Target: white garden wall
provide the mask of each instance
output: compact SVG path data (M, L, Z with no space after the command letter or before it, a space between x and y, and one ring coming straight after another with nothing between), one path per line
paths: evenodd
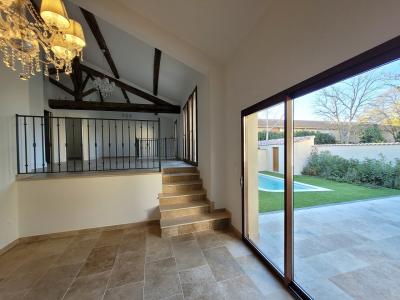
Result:
M343 158L348 159L357 159L362 160L366 158L373 159L381 159L382 154L386 160L393 162L397 159L400 159L400 143L393 143L383 144L346 144L324 145L315 145L314 148L318 153L325 151L329 151L333 155L337 155Z

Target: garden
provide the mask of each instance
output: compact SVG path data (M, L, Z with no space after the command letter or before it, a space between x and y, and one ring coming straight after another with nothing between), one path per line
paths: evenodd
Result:
M301 175L294 176L294 181L324 188L332 190L331 191L305 192L294 192L294 208L300 208L339 203L400 195L400 159L394 163L386 161L384 157L380 159L366 159L362 161L353 159L348 160L338 156L332 155L328 152L323 152L319 153L312 153ZM273 192L259 191L259 212L267 212L283 210L284 200L283 192ZM271 172L262 172L262 173L273 176L283 178L282 174Z

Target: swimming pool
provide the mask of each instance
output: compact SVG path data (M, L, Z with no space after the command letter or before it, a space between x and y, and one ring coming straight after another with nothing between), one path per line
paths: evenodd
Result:
M269 192L284 192L284 180L281 178L276 177L259 173L258 177L259 181L259 190ZM332 191L332 190L316 186L298 182L294 181L294 192L302 192L325 191Z

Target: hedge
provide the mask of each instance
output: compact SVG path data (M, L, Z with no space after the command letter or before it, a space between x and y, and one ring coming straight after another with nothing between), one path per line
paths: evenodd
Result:
M328 179L340 182L352 183L366 185L400 189L400 160L396 159L395 163L388 161L381 155L381 159L365 159L362 161L355 159L345 159L337 155L333 155L328 151L318 153L314 151L310 156L302 172L303 175L317 176Z

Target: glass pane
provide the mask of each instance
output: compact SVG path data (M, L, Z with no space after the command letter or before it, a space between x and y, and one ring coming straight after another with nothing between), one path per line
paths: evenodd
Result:
M400 143L400 79L400 63L395 61L294 100L294 271L295 281L301 286L315 299L326 299L327 294L332 299L396 299L399 294L398 285L400 281Z
M283 103L245 117L245 179L246 229L245 234L268 259L282 272L284 268L284 216L283 212L284 204L284 172L285 160L284 156L285 150L284 127L285 118L284 105Z

